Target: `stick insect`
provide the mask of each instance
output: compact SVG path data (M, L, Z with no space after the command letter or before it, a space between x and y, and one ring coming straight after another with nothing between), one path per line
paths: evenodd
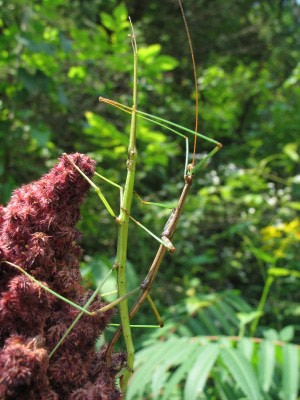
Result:
M144 301L148 300L160 325L163 325L150 295L150 291L158 272L160 266L167 251L174 252L175 248L172 242L173 236L178 223L195 174L201 167L205 166L208 160L223 146L218 142L198 133L198 93L196 67L191 38L181 2L178 0L189 42L193 65L196 96L195 129L191 130L174 123L138 110L137 96L138 52L134 29L130 21L132 31L130 36L132 45L134 70L133 75L133 105L130 107L100 96L100 101L118 108L131 115L131 127L129 141L127 167L127 175L124 188L99 174L95 174L102 179L118 188L120 192L120 208L117 216L98 186L91 180L69 159L78 172L87 180L94 189L109 213L114 219L118 226L118 236L116 260L110 272L117 270L118 299L97 311L89 312L88 307L99 292L101 285L96 289L93 295L85 305L81 307L60 296L33 278L19 266L9 263L13 267L26 274L44 289L49 291L56 296L80 310L79 314L49 355L52 356L73 328L81 316L85 313L91 316L118 305L120 316L120 324L108 346L106 353L107 364L110 365L113 349L119 337L123 333L126 347L127 363L121 378L121 388L124 394L129 380L134 368L134 349L130 321L140 308ZM135 172L137 157L136 137L137 127L137 118L142 118L150 121L184 138L186 142L186 153L184 169L184 185L176 207L172 211L160 237L156 236L131 216L131 206L134 192ZM128 228L130 220L134 222L157 240L160 244L147 275L139 287L127 293L126 265L128 234ZM211 143L214 147L200 162L196 163L195 158L197 147L197 138L203 139ZM191 163L188 162L189 152L188 148L189 140L188 135L194 136L194 143ZM134 306L129 310L127 299L139 291L140 293Z

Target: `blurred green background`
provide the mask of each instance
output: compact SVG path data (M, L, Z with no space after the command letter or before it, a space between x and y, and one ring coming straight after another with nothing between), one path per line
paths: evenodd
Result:
M176 254L166 257L153 290L153 297L166 323L164 332L135 330L134 336L137 349L160 338L200 336L245 336L300 343L299 303L300 253L300 184L299 155L300 89L299 36L300 4L294 0L233 1L185 0L184 6L194 46L200 92L200 132L222 142L224 147L196 177L183 215L174 238ZM100 95L131 106L133 58L128 35L130 28L127 18L129 13L134 24L139 50L139 109L193 129L195 99L191 61L186 35L177 2L172 0L143 2L136 0L120 1L40 0L0 0L0 203L6 204L13 189L38 178L54 164L62 152L83 152L97 160L97 172L120 184L124 183L130 116L97 101ZM149 122L138 120L138 148L139 154L136 190L145 200L175 204L183 185L185 142ZM79 228L83 233L84 257L82 267L85 284L93 288L113 264L116 246L116 225L92 192L85 203ZM129 286L134 287L143 279L158 246L153 239L131 223L129 250ZM142 205L135 199L131 214L159 236L171 210ZM287 377L280 390L275 378L263 393L270 398L297 399L297 388L290 389L291 397L286 397ZM116 188L99 181L103 191L117 213L119 194ZM145 305L134 322L143 324L156 322ZM223 398L218 391L215 378L202 395L209 399ZM197 152L200 159L210 149L206 142L199 140ZM245 394L245 389L235 385L232 377L233 399ZM145 392L133 393L131 398L145 398L151 391L146 381ZM182 382L169 398L184 398ZM283 370L284 356L278 356L276 361ZM288 364L297 370L299 364ZM251 364L259 363L250 356Z

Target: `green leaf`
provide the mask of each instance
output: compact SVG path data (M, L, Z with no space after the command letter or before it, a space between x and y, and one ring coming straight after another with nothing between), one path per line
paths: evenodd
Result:
M267 263L272 264L276 261L276 257L260 249L253 247L251 247L251 250L254 255L259 259Z
M294 337L295 331L294 326L290 325L285 327L279 332L279 340L286 342L292 341Z
M229 335L232 333L233 333L231 328L232 328L229 322L228 321L228 315L224 314L215 304L209 308L209 312L213 315L214 319L217 321L220 326L220 330L222 329L223 332L221 333L228 335Z
M173 367L183 363L187 360L187 354L189 354L197 349L195 345L192 341L189 341L184 338L181 338L176 340L172 340L172 350L168 354L164 353L164 360L156 368L152 376L152 380L151 384L152 388L152 394L154 398L161 399L161 393L162 389L166 386L166 382L170 375L170 369ZM167 348L167 341L166 346Z
M185 302L186 302L186 304L187 312L191 315L199 311L212 305L212 304L211 300L201 300L201 299L197 297L193 297L191 298L187 298Z
M124 3L120 3L113 11L113 14L115 18L116 22L117 22L120 24L125 21L126 21L128 16L128 12L126 7Z
M157 344L151 345L138 353L136 357L135 373L133 375L128 390L127 395L128 399L143 398L143 394L147 388L151 385L152 393L155 393L155 398L159 398L161 389L165 386L165 383L169 376L169 369L173 366L180 364L185 355L184 351L189 342L186 338L180 338L172 337L171 339Z
M160 365L154 372L152 376L151 388L151 392L153 399L155 399L159 400L161 397L161 391L163 387L164 387L167 380L170 375L170 372Z
M74 79L74 78L79 80L83 80L85 78L86 74L87 73L85 68L82 66L71 66L68 72L68 77L72 79Z
M298 145L295 143L287 143L283 148L283 152L293 161L298 162L299 160L299 155L297 151Z
M164 392L161 400L169 400L171 395L174 390L174 387L180 383L184 379L188 372L192 367L197 356L197 350L199 350L199 343L193 341L189 341L187 346L185 348L185 352L181 365L177 368L175 372L173 372L169 379L166 383Z
M89 135L90 139L94 141L96 145L100 143L104 147L113 148L116 146L120 146L126 150L127 141L127 137L122 133L112 124L107 121L101 116L89 111L88 110L85 114L88 124L84 129L85 134ZM114 156L114 154L111 155Z
M102 13L101 11L100 16L101 21L105 28L109 29L110 31L114 32L116 28L116 24L115 21L110 14L103 12Z
M185 347L187 342L185 338L183 339L173 339L169 341L165 342L165 350L163 353L163 358L160 363L155 366L155 369L152 375L151 385L152 389L152 394L155 399L158 399L160 395L160 392L169 376L169 370L172 366L176 365L181 361L184 356Z
M241 323L241 324L245 325L253 321L254 320L258 317L260 317L263 313L260 311L253 311L255 312L247 313L237 313L237 317L238 317Z
M223 361L235 380L237 384L245 394L249 400L258 400L262 399L262 397L260 389L259 384L255 375L253 369L251 365L248 361L238 350L230 348L221 349L221 354Z
M155 61L157 67L163 71L168 71L172 70L178 66L179 62L173 57L165 55L160 55L162 56L158 56Z
M284 400L296 400L298 396L299 384L299 351L296 346L290 344L286 344L288 345L283 346L282 350L283 356L283 386Z
M188 375L185 386L184 391L184 400L194 400L198 399L204 388L209 374L214 365L219 353L219 346L216 344L209 344L199 350L197 359Z
M253 352L254 348L254 344L253 341L248 338L242 338L238 343L238 350L251 362Z
M258 369L259 379L262 389L267 394L271 386L275 365L275 350L274 343L268 340L264 340L260 345Z
M239 399L238 393L237 392L237 388L232 386L227 376L226 371L222 371L221 373L213 373L213 376L214 384L217 390L218 396L218 400L234 400Z
M236 326L237 328L239 323L237 316L236 317L236 312L235 310L230 303L227 302L228 299L226 297L221 299L223 300L218 302L217 301L216 305L226 317L229 321L230 322L232 331L231 330L230 335L235 334L236 330Z
M267 339L272 341L276 341L279 340L278 333L275 329L266 329L265 331L264 329L263 336Z
M300 202L292 201L287 203L286 202L286 206L298 211L300 211Z
M206 312L203 309L198 315L199 320L202 322L207 332L207 334L212 335L220 335L221 333L219 329L216 326L213 320L210 316L208 316Z
M161 50L161 46L158 44L154 44L146 47L140 47L138 51L140 61L146 63L152 62L155 57L157 57Z
M143 394L147 387L150 383L152 374L156 366L160 364L164 356L166 348L166 342L161 342L154 345L148 347L138 353L136 357L135 370L128 388L127 395L128 399L143 398Z
M252 311L252 309L242 298L237 292L232 291L228 293L226 293L226 302L232 306L235 310L242 312L248 313Z
M295 270L291 270L284 268L270 268L268 271L268 275L271 276L276 277L280 277L293 276L297 278L299 278L300 277L300 273L299 272Z

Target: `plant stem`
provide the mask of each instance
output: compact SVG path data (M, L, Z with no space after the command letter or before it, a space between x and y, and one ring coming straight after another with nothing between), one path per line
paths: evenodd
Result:
M260 320L261 316L263 313L263 311L267 298L270 288L274 280L275 279L271 276L268 276L267 280L266 280L262 294L257 309L257 311L261 312L253 321L250 328L250 336L252 337L255 335L259 320Z

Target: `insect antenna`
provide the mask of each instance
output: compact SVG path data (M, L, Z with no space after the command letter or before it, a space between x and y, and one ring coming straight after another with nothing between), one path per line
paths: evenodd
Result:
M183 20L188 40L192 62L195 90L195 132L198 132L199 111L198 107L199 103L199 92L197 76L197 71L195 58L193 46L189 28L188 25L183 7L181 0L178 0L178 2ZM191 167L195 166L195 158L197 143L197 136L195 133L194 137L193 152L192 159L192 163Z

